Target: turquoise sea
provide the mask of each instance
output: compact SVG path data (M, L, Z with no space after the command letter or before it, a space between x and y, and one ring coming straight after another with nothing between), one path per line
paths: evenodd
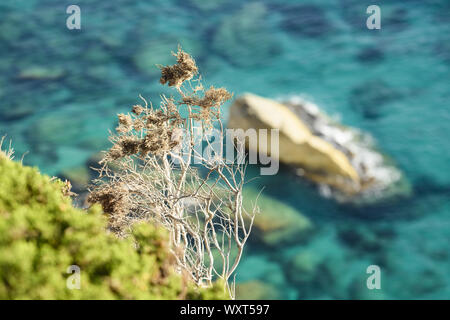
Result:
M270 249L256 243L250 243L238 271L237 282L259 280L270 288L270 297L289 299L450 299L450 0L271 0L253 1L231 0L82 0L72 1L50 0L1 0L0 5L0 136L6 135L11 139L19 157L26 152L23 163L39 167L43 173L57 175L82 168L93 154L108 147L108 130L115 128L115 114L129 110L141 94L157 104L161 93L168 93L158 82L159 72L155 65L174 63L169 54L179 43L196 58L206 83L226 87L237 96L249 92L272 98L302 95L342 123L370 133L376 140L380 149L391 158L405 174L414 189L410 197L369 206L353 207L322 198L314 186L294 176L286 167L278 175L259 180L267 194L292 206L314 221L315 233L306 240L294 239L289 244ZM381 30L368 30L366 8L373 3L381 7ZM66 7L76 3L81 9L81 30L68 30ZM377 264L381 269L381 290L368 290L366 267ZM300 254L303 260L300 269L293 269L292 258Z

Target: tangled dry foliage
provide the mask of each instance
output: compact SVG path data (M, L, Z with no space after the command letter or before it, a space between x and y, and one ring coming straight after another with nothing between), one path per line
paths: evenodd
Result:
M221 135L218 140L222 147L225 131L220 118L220 107L232 96L226 89L211 87L205 90L198 75L198 69L193 58L179 48L176 54L177 64L170 66L161 66L161 84L167 84L174 89L177 98L162 96L160 108L155 108L143 98L144 105L133 105L131 113L118 115L119 124L115 133L111 133L110 139L113 144L100 163L102 168L88 199L89 203L100 203L109 217L109 228L119 236L125 236L136 221L142 220L163 225L170 232L172 249L179 272L186 274L198 285L204 287L211 286L215 279L226 282L230 296L234 298L235 287L234 275L250 233L257 208L248 213L242 206L242 190L244 183L245 164L228 164L222 156L206 157L194 147L198 134L205 145L212 146L208 131L214 127Z
M3 146L4 141L6 137L7 136L3 136L0 140L0 157L5 157L8 159L13 160L14 156L14 150L12 147L12 143L10 140L9 146L5 149L2 148Z

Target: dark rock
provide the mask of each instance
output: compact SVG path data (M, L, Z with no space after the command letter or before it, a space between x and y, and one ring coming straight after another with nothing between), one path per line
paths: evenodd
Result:
M421 196L436 195L450 195L450 185L442 184L437 181L433 177L425 176L421 176L414 182L413 187L414 193Z
M312 38L324 36L332 31L333 27L329 21L323 9L315 5L296 5L294 6L287 6L281 10L284 15L284 19L282 25L286 30L303 36Z
M364 63L381 62L384 58L384 56L383 51L375 47L369 47L362 50L357 54L356 58L359 62Z
M383 286L381 289L369 289L367 286L367 278L369 275L364 274L354 279L351 283L348 288L349 295L349 299L356 300L383 300L387 298L383 290Z
M389 29L387 30L397 31L397 32L405 30L408 26L409 25L408 12L406 9L402 8L398 8L387 14L389 15L381 22L382 28L385 27Z
M368 252L377 253L383 251L388 244L391 239L395 237L394 231L390 229L375 229L363 226L356 227L352 224L350 225L346 225L339 228L338 235L339 240L346 245L356 250L367 253Z
M87 187L90 182L90 174L88 169L84 166L74 168L66 169L57 175L63 180L69 180L72 185L72 189L75 193L79 193L85 191Z
M102 166L98 163L104 158L104 153L100 152L93 154L92 156L88 158L85 164L86 164L86 167L94 169L100 169L101 167Z
M435 10L434 17L437 22L450 22L450 2L446 1L441 1L440 3L436 3L435 6Z
M414 297L429 294L438 291L445 286L444 274L442 274L435 269L431 267L429 268L424 268L420 273L420 274L415 277L415 281L411 282L411 290Z
M351 106L365 118L370 119L376 119L382 116L382 107L386 104L396 100L402 97L400 93L390 87L387 83L382 80L371 80L360 84L362 85L356 87L351 91L350 102Z
M224 8L227 3L228 2L225 0L191 0L185 1L187 0L183 0L179 3L183 5L185 4L189 4L189 6L198 10L207 12L214 11L221 9L225 9Z
M450 39L446 40L448 41L441 41L435 45L433 52L438 56L437 57L447 64L450 64Z
M368 15L366 13L366 8L373 3L369 2L365 3L360 0L339 0L340 8L340 12L343 17L343 20L350 25L355 28L355 31L367 31L366 23Z
M92 151L105 150L110 147L110 143L109 143L107 138L105 137L94 136L90 136L80 140L81 141L77 143L77 146L83 149L89 150Z
M2 103L4 104L0 104L0 121L13 121L23 119L31 115L35 112L35 108L33 105L26 103Z
M28 142L32 145L66 145L72 143L77 139L84 126L83 120L81 117L74 114L67 115L63 115L62 112L55 112L43 116L36 120L28 127L25 134Z
M290 270L287 274L288 279L297 285L301 286L308 283L312 283L319 275L317 274L319 265L322 263L321 257L316 255L312 252L308 251L302 251L293 256L289 261L286 266L286 270Z

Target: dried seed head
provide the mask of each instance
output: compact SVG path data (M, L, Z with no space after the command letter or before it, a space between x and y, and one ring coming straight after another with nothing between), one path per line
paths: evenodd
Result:
M174 100L168 100L166 104L167 110L170 113L174 113L178 114L178 110L174 102L172 101Z
M133 127L135 131L139 131L143 129L145 127L145 123L140 119L136 119L134 122Z
M115 144L111 148L107 153L105 158L103 162L111 160L116 160L126 156L136 155L139 151L141 141L139 138L132 136L121 136Z
M130 115L120 114L118 114L119 124L126 127L131 127L133 123L133 121Z
M119 125L116 129L117 132L120 133L126 133L132 130L133 122L133 120L130 115L120 114L118 114L119 124Z
M161 76L160 81L164 86L167 82L169 86L173 86L178 88L182 85L184 81L192 79L198 72L198 68L197 67L194 59L190 55L183 51L179 47L177 54L173 54L177 57L177 63L171 66L167 66L161 67Z
M122 148L120 144L114 144L110 149L106 155L105 159L101 161L104 162L110 160L116 160L124 156L124 154Z
M200 104L201 100L199 97L195 96L186 96L182 98L182 103L187 105L190 106L198 106Z
M141 115L144 110L144 108L140 105L134 105L132 108L132 112L137 115L139 115L137 116Z
M217 107L221 106L223 103L232 98L232 95L224 88L215 88L212 86L205 92L205 96L202 100L202 105L201 106L206 108Z
M120 233L120 228L127 226L123 223L125 216L132 210L132 204L129 191L123 184L117 183L102 186L91 192L88 197L87 200L89 204L99 203L102 207L104 212L109 215L109 227L116 233Z
M208 122L211 120L213 114L217 116L219 115L220 108L223 103L230 99L231 99L232 95L224 88L216 88L212 86L203 94L205 95L201 98L194 94L187 96L183 96L181 102L186 105L191 106L198 106L202 108L199 113L192 116L196 120L204 120ZM211 110L215 107L215 111Z
M126 136L128 137L124 137L119 140L119 143L122 149L124 156L127 156L136 154L139 152L139 148L141 141L141 140L133 136L131 137Z

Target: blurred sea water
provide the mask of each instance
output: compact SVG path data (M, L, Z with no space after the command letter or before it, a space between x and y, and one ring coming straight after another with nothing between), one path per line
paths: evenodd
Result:
M273 249L251 242L238 271L237 281L257 283L271 293L265 297L292 299L356 299L383 298L388 299L450 299L450 2L446 0L380 0L375 3L381 7L381 30L368 30L366 9L374 1L358 0L274 0L252 1L226 0L118 0L114 1L80 0L75 3L81 8L82 30L67 30L66 25L66 9L71 1L43 0L2 0L0 4L0 136L7 134L12 140L18 156L27 151L24 162L52 176L82 167L93 154L108 147L107 135L115 126L115 114L126 111L139 100L140 94L158 104L160 93L171 93L159 84L159 71L155 65L174 63L170 53L180 44L196 58L206 84L226 87L237 96L249 92L272 98L301 95L313 101L325 111L342 122L370 133L377 141L378 145L405 173L414 188L411 198L359 208L341 205L321 197L311 185L295 177L285 167L277 176L261 178L257 184L265 187L264 192L296 209L313 221L316 231L306 240L297 239ZM382 290L368 290L366 268L373 264L381 266Z

